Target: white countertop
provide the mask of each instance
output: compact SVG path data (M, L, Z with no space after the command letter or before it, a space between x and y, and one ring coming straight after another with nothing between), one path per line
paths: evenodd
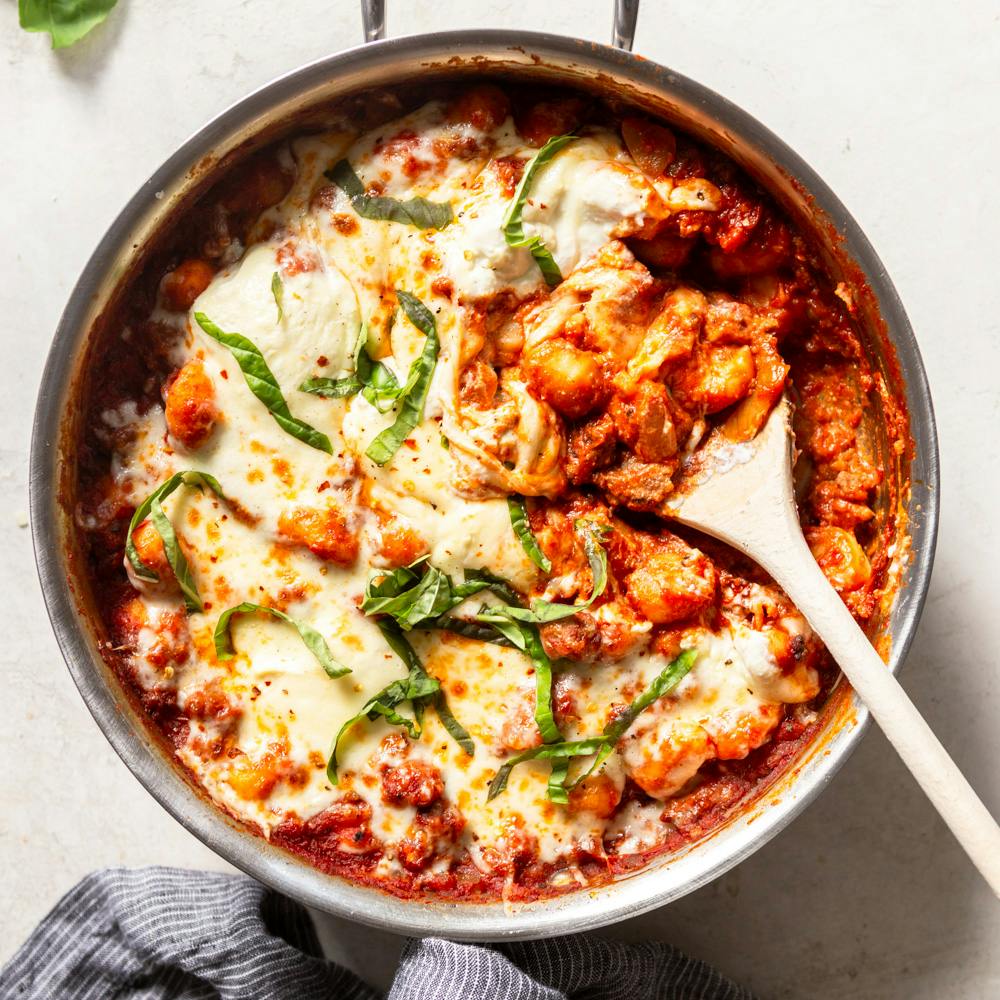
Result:
M928 369L939 421L943 484L941 533L930 599L902 680L994 814L1000 812L1000 653L993 629L1000 614L994 579L1000 556L996 495L1000 485L1000 348L1000 279L996 239L1000 228L1000 12L987 1L931 5L807 4L784 0L644 2L635 50L695 78L740 104L787 140L837 191L879 251L909 311ZM74 281L105 227L140 183L180 141L236 98L284 71L362 40L356 3L298 0L293 18L270 2L122 0L106 22L76 47L54 55L45 36L20 33L12 1L0 9L0 217L4 242L0 303L0 584L8 625L0 656L5 715L0 742L0 962L75 880L97 866L154 863L209 868L226 866L163 812L120 763L82 705L52 639L37 583L26 522L26 470L31 413L49 339ZM871 732L828 790L785 832L727 876L680 902L607 932L629 938L658 938L706 959L768 998L887 998L973 1000L1000 995L1000 909L878 732ZM607 0L550 0L540 7L501 0L412 0L389 11L389 28L396 34L455 27L527 27L606 41L611 23ZM387 983L399 940L323 918L321 931L333 950L378 985Z

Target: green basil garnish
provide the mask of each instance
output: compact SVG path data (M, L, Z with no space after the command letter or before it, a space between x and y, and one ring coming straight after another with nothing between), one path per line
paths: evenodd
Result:
M450 203L437 203L418 197L404 201L390 197L366 195L363 183L347 160L343 158L325 172L325 176L345 192L358 216L372 220L388 221L410 225L420 229L443 229L452 221L453 215Z
M382 716L390 724L403 727L411 738L417 739L421 736L424 707L429 704L434 706L444 727L466 753L473 756L475 747L471 737L450 711L438 681L426 673L414 650L393 621L382 617L377 623L388 645L401 658L408 668L407 676L389 684L365 704L357 714L342 725L333 743L327 767L327 776L332 784L337 785L337 751L342 737L354 724L364 718L373 721ZM414 712L413 719L400 715L395 709L405 701L410 701Z
M283 306L283 300L284 288L282 279L279 272L275 271L272 276L271 285L271 290L277 309L277 323L281 323L284 317Z
M70 2L54 2L50 0L18 0L20 28L30 32L49 32L53 49L61 49L77 42L105 19L118 0L74 0Z
M335 659L322 635L303 621L294 618L277 609L249 602L245 602L225 610L219 619L214 632L214 642L217 658L221 661L232 659L235 655L231 631L231 620L234 615L257 613L265 613L294 627L305 645L331 678L337 678L351 672L350 668L340 663Z
M689 649L681 652L655 679L652 684L613 721L606 725L601 736L570 742L552 743L523 752L505 762L497 773L488 791L488 800L493 799L505 789L512 769L518 764L531 759L549 759L562 764L558 776L555 762L548 786L549 797L555 801L568 802L568 792L600 767L639 715L678 684L694 666L698 655L697 651ZM568 787L565 783L569 760L574 757L589 756L593 754L597 755L590 768Z
M163 483L137 507L130 522L124 551L137 578L152 582L159 582L159 576L141 561L133 540L133 532L148 516L161 539L166 556L184 596L186 608L190 612L203 612L203 604L192 576L189 565L177 539L173 526L162 510L162 502L182 485L202 490L206 486L221 498L225 498L221 486L214 477L206 473L195 471L182 471L175 474Z
M362 324L354 354L354 373L337 379L323 378L310 378L298 386L301 391L329 398L345 398L361 393L380 412L387 412L401 396L405 387L400 386L394 373L382 362L373 360L367 350L367 325Z
M599 751L606 742L604 736L577 741L552 743L527 750L508 760L501 766L489 787L487 800L493 800L506 789L510 774L514 767L523 762L536 759L559 761L567 761L573 757L589 756Z
M387 463L422 419L425 405L436 363L439 344L434 316L419 299L405 291L396 290L397 298L408 318L415 327L425 334L425 343L422 353L411 365L406 382L399 394L398 412L393 424L381 432L371 443L366 451L367 457L380 467Z
M439 627L446 628L452 619L441 619L444 615L469 597L488 590L507 602L518 603L518 596L508 583L485 569L466 570L464 582L456 584L445 574L426 562L426 556L407 567L375 571L367 583L361 609L366 615L384 615L390 617L404 630Z
M554 258L538 235L528 237L524 232L522 215L530 187L538 170L554 158L556 154L577 137L572 135L563 135L549 139L528 163L502 223L502 229L507 244L512 247L528 249L535 260L548 286L553 287L562 282L562 274Z
M538 568L547 573L551 571L552 566L551 562L538 545L528 522L526 507L522 498L514 496L509 496L507 502L512 528L529 558Z
M224 332L203 313L195 312L195 319L206 334L230 350L238 364L252 393L263 403L277 423L288 433L311 447L332 454L333 449L329 438L308 424L293 416L277 382L259 349L247 338L239 334Z
M530 609L500 606L489 609L485 616L480 615L478 619L496 625L497 616L504 616L528 623L545 624L565 619L591 606L605 591L608 579L607 566L607 556L602 544L610 529L594 522L581 519L576 522L575 528L583 535L584 547L592 574L593 586L589 598L582 603L570 605L550 602L539 598L532 602Z

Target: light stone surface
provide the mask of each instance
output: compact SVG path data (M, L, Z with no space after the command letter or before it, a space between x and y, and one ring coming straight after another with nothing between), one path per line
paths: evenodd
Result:
M761 119L803 155L836 190L875 244L906 303L929 370L942 440L942 531L930 600L903 678L910 693L994 813L1000 812L996 566L1000 564L1000 532L997 528L1000 302L995 240L1000 227L1000 10L991 2L805 4L784 0L646 2L640 14L636 51L710 85ZM7 625L0 661L5 710L0 745L0 960L4 960L65 889L96 866L156 864L222 869L227 866L164 813L118 761L77 696L50 633L33 566L27 521L26 470L31 413L49 338L74 281L102 232L133 191L181 140L245 92L305 62L361 41L360 19L353 1L301 0L284 8L246 0L122 0L105 25L68 52L51 53L45 37L19 32L13 1L0 8L0 221L3 241L0 324L0 584ZM969 1000L1000 996L1000 909L880 735L872 731L823 796L785 832L730 874L686 899L608 932L627 938L660 938L714 963L767 998ZM412 0L389 11L394 34L457 27L524 27L606 40L611 17L606 0L550 0L542 5L486 0ZM383 987L390 978L400 939L323 918L320 929L331 951Z

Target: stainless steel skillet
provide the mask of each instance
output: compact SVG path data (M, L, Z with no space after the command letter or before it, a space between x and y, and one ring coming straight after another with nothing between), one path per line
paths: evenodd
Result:
M904 489L899 504L903 581L893 605L877 626L892 647L890 668L898 670L912 640L929 583L938 519L939 476L935 425L927 383L914 336L892 283L864 234L825 183L783 142L738 107L699 84L629 52L638 0L616 4L614 48L557 36L517 31L455 31L375 42L385 32L381 3L365 0L366 45L319 60L271 82L222 113L188 140L155 172L114 221L81 274L56 331L39 392L32 439L30 485L32 528L38 569L52 625L72 675L94 717L128 767L169 812L200 839L238 867L311 906L396 932L481 940L541 937L594 927L631 917L684 895L736 865L785 827L827 784L856 745L867 723L867 714L845 685L835 691L825 712L823 733L760 798L743 806L710 837L606 887L515 908L400 900L323 874L244 829L205 798L166 753L121 688L100 652L101 635L87 581L80 572L73 530L75 442L80 387L100 320L139 269L148 247L216 176L256 147L290 132L345 95L434 77L457 79L488 75L581 88L637 105L727 152L777 198L787 212L812 235L857 302L871 355L889 391L903 402L910 418L906 450L899 456L888 454L889 472ZM893 496L881 496L879 516L888 516Z

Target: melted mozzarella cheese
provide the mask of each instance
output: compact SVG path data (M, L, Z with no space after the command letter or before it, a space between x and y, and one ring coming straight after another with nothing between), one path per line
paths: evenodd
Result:
M441 156L456 133L434 104L358 139L339 134L300 139L292 148L298 176L286 200L265 216L270 236L217 276L194 306L227 332L242 333L260 348L293 414L330 436L334 454L321 452L287 434L251 391L231 352L189 320L177 338L176 361L201 357L221 415L209 441L194 454L181 454L169 443L162 409L124 406L103 416L109 431L130 430L113 467L120 489L137 501L179 469L196 468L216 476L227 498L182 488L163 505L182 541L206 611L188 616L189 653L164 667L157 649L166 620L183 609L180 598L144 584L139 596L149 621L140 631L133 657L138 684L171 690L192 721L182 756L216 801L267 832L291 816L304 820L326 809L343 794L327 780L326 763L334 737L373 695L406 671L359 605L379 542L375 510L389 511L427 546L432 564L459 578L466 569L484 567L528 591L537 574L513 533L505 500L461 497L451 488L456 457L442 445L441 426L458 434L456 391L466 313L463 303L509 286L526 295L542 286L531 254L507 246L499 229L508 201L488 163L490 156L530 156L507 121L489 137L465 127L459 136L479 152ZM459 749L431 710L411 754L440 768L447 798L466 818L459 846L488 868L491 851L518 823L536 839L541 860L556 862L575 849L621 833L625 851L652 847L661 832L651 807L632 804L610 822L553 804L546 797L547 763L526 763L513 771L505 794L488 803L486 788L509 753L503 742L505 721L534 706L534 668L523 652L434 632L412 633L414 646L476 744L472 759ZM696 667L678 688L642 717L606 768L617 784L674 739L674 784L683 782L744 717L774 718L779 702L805 701L816 693L816 677L806 669L789 677L777 668L764 636L737 624L717 634L701 631L685 640L700 651ZM615 137L600 131L572 144L541 173L524 213L527 233L542 235L566 275L615 235L640 228L647 213L664 211L664 198L628 163ZM380 413L362 397L331 401L298 390L304 378L348 372L362 320L370 325L369 345L403 381L425 338L401 315L391 322L392 288L405 288L435 312L441 348L423 422L387 464L379 467L364 455L370 442L396 415ZM614 664L565 666L579 712L566 738L599 734L613 706L629 702L667 666L664 658L644 651ZM398 871L395 847L414 821L414 809L383 802L371 761L391 728L382 720L354 725L340 749L341 783L372 806L372 832L384 845L383 871ZM455 204L456 220L439 233L357 217L344 193L328 185L322 173L345 155L364 180L397 197L426 197ZM360 556L343 568L281 541L279 520L290 511L322 507L332 500L361 535ZM243 601L278 606L317 629L351 674L330 679L291 627L270 617L240 616L231 625L235 658L218 660L212 634L222 611ZM496 442L527 462L545 446L547 424L524 389L523 435ZM209 690L221 693L232 711L199 714L198 703ZM282 275L284 316L279 320L270 284L276 271ZM459 302L434 289L436 277L453 281ZM392 137L414 133L404 160ZM681 734L693 740L685 755Z

